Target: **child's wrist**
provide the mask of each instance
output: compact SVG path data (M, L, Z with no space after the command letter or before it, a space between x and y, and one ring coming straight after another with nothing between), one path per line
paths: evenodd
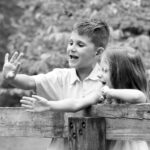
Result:
M3 79L8 82L10 82L14 80L15 80L16 76L16 75L12 73L9 73L6 75L3 74Z
M113 98L113 93L114 89L108 89L106 92L106 97L110 99Z
M103 91L103 96L106 98L104 99L109 99L113 96L111 96L112 89L108 89Z

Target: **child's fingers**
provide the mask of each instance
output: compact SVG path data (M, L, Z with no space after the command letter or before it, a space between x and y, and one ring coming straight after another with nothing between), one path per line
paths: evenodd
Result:
M36 95L32 95L33 98L40 99L40 96Z
M33 98L37 100L37 102L41 103L39 104L44 104L44 105L48 103L48 100L43 97L41 97L37 95L32 95Z
M39 101L42 101L41 97L36 95L32 95L32 97Z
M16 57L15 63L18 63L20 61L24 54L22 53L21 52L17 58Z
M36 99L31 97L24 96L23 95L22 100L28 101L32 103L33 103L37 100Z
M32 106L33 103L31 101L22 99L22 100L19 101L23 104Z
M9 55L10 54L6 53L4 61L4 63L8 63Z
M33 109L33 107L29 105L23 104L21 104L21 108L22 107L26 109Z
M18 55L18 52L15 52L11 58L10 61L10 63L15 63L13 62L17 59Z
M20 69L21 64L19 63L17 63L16 69L15 73L18 73Z

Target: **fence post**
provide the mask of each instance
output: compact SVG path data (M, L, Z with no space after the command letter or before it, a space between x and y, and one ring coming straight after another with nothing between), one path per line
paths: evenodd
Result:
M69 146L70 150L105 150L106 138L106 125L105 120L104 118L96 117L85 117L77 118L71 117L68 122L69 134Z

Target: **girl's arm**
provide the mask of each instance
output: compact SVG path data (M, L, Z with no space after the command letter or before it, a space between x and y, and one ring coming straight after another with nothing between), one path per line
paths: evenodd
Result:
M119 99L126 102L131 103L145 103L147 98L146 95L146 94L139 90L135 89L111 89L107 87L106 87L104 88L103 88L102 92L104 96L109 99L110 98Z
M42 97L35 95L34 95L31 97L23 97L21 101L22 105L27 111L34 112L41 112L50 110L53 111L70 112L75 112L80 110L86 107L96 103L98 102L100 94L97 94L101 92L93 92L91 93L85 97L81 98L73 98L65 99L57 101L49 101Z

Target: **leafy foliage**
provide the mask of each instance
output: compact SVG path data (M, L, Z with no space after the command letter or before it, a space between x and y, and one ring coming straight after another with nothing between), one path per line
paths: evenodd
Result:
M149 39L150 31L150 0L136 0L132 1L128 0L90 0L92 1L84 0L35 0L10 0L0 0L0 69L2 69L5 52L9 52L11 55L15 51L23 52L24 56L22 66L20 72L32 75L37 74L42 72L45 73L51 70L56 67L68 67L66 56L66 48L69 35L72 29L73 24L80 19L88 17L89 18L97 16L103 19L110 25L111 33L111 37L110 44L126 45L125 44L131 45L141 52L144 57L144 59L147 69L150 69L149 57L150 55L150 37ZM2 78L0 79L1 89L6 88L13 88L5 83L2 83ZM3 92L3 95L10 95L10 89L9 92ZM18 97L13 99L21 99L18 93Z

